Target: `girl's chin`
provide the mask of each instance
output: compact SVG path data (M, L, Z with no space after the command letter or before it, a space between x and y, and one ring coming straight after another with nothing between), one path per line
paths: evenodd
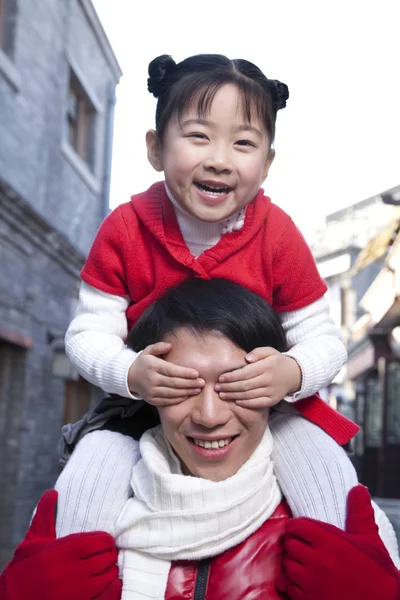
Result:
M200 221L207 223L215 223L223 221L227 219L240 210L226 205L213 206L213 207L193 203L190 207L185 207L187 212Z

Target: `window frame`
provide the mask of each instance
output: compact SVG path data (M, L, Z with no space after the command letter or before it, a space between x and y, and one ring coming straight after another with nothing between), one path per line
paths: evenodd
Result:
M0 49L11 61L14 57L15 51L16 27L18 12L18 7L17 0L0 0Z
M86 89L75 69L70 64L69 68L68 87L68 94L66 112L67 141L70 146L85 164L93 175L96 171L96 162L97 160L95 138L98 125L98 111L96 106ZM74 98L76 106L75 108L76 114L73 118L71 107Z

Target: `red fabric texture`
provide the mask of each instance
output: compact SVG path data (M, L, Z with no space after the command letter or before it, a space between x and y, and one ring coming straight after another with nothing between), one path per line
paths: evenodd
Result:
M275 585L276 578L282 568L283 540L285 524L291 515L286 503L282 502L268 520L254 533L243 542L235 547L211 559L209 570L202 600L243 600L247 599L260 600L280 600L287 597L277 589ZM165 596L165 600L193 600L198 572L198 562L177 561L172 563Z
M320 398L319 394L314 394L313 396L297 401L293 405L301 415L319 426L335 440L338 444L343 445L349 442L356 434L360 429L358 425L334 409Z
M285 555L283 560L284 572L277 577L277 586L280 591L287 594L291 600L400 600L400 574L393 563L379 535L368 490L359 484L349 492L347 509L346 530L343 531L331 525L307 518L290 519L286 524L286 533L284 541Z
M131 202L120 205L103 221L81 274L86 283L106 293L129 296L132 301L127 311L128 329L132 327L141 314L170 287L178 285L189 277L229 279L248 288L262 297L277 311L293 311L304 307L320 298L327 289L319 274L309 247L289 216L266 197L262 189L247 209L245 224L241 230L224 235L218 243L195 259L191 254L181 234L172 204L166 195L164 183L158 182L145 192L132 197ZM357 425L330 407L317 394L294 405L300 413L323 429L341 445L345 444L360 430Z
M102 532L95 532L75 534L56 539L55 520L58 494L55 490L48 490L38 504L36 513L24 540L19 544L13 557L0 577L0 600L95 600L121 600L122 583L118 576L117 555L114 539L109 534Z
M213 278L225 278L236 282L259 294L277 311L290 311L300 309L321 297L327 289L319 274L312 254L302 235L288 215L274 204L260 191L255 199L247 208L245 224L241 230L224 235L216 245L203 253L196 259L191 254L181 234L172 204L166 194L163 182L156 183L146 192L133 196L131 202L120 205L104 220L95 239L81 274L84 281L96 288L115 295L128 295L133 301L127 312L129 328L152 302L159 297L170 287L178 284L190 277Z

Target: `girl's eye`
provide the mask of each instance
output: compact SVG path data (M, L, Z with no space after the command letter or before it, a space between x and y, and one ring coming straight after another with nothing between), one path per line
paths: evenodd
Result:
M190 136L189 137L197 139L201 139L204 140L208 139L206 135L202 133L192 133L188 135Z
M239 140L235 143L238 145L243 146L247 146L256 147L256 144L250 140L242 139L244 140Z

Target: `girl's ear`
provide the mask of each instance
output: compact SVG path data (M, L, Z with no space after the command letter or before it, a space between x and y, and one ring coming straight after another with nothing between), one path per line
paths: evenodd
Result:
M163 166L162 162L161 149L160 141L157 134L155 130L149 130L146 134L146 140L147 152L148 160L155 170L160 172L163 171Z
M265 168L263 174L263 179L264 181L267 177L269 172L269 170L275 157L275 150L272 148L270 148L265 165Z

